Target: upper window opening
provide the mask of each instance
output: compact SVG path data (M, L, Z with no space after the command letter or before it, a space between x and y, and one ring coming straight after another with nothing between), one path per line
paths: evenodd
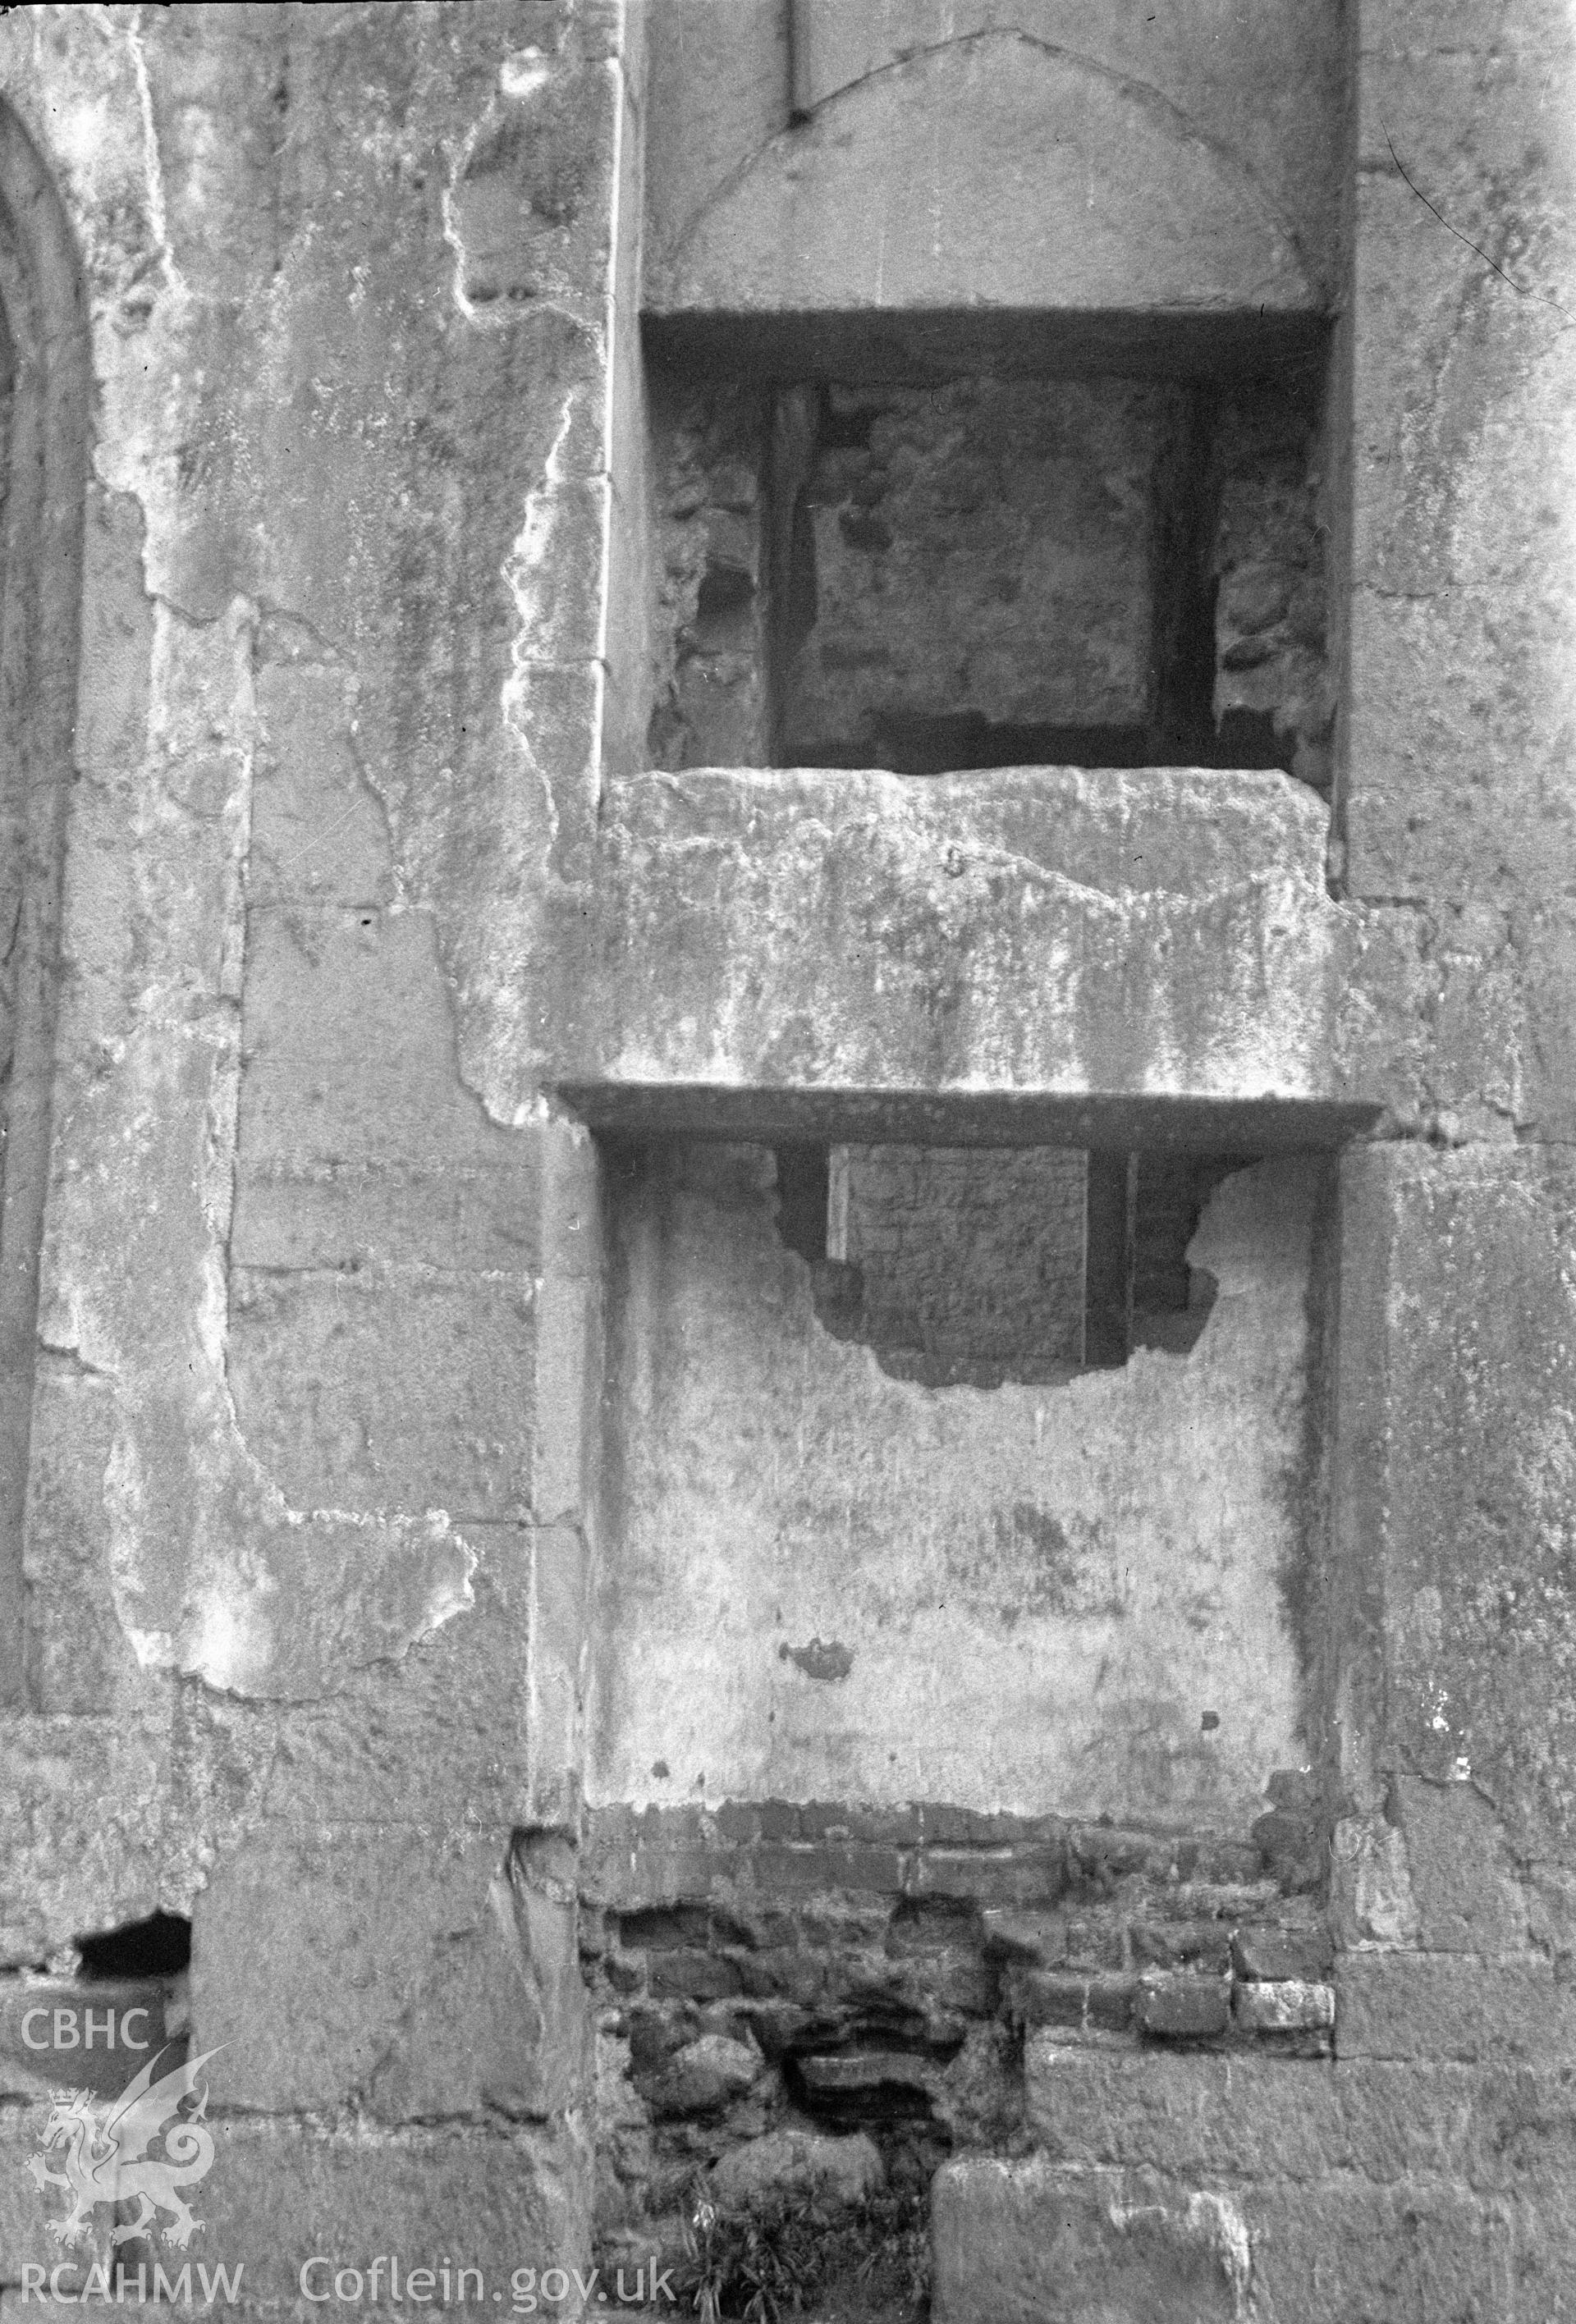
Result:
M1276 766L1327 791L1332 704L1326 663L1317 411L1302 377L1222 384L1111 378L1054 380L978 376L920 386L827 383L782 390L658 381L655 436L663 549L650 752L659 766L793 764L886 768L910 775L1026 764Z

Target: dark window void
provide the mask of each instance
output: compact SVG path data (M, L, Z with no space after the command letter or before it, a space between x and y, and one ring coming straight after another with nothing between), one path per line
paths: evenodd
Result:
M869 1344L888 1373L930 1386L1061 1382L1085 1370L1120 1367L1136 1347L1185 1355L1201 1333L1215 1295L1212 1277L1189 1265L1186 1255L1212 1189L1247 1158L1049 1148L1015 1149L795 1146L775 1149L781 1239L814 1267L817 1314L832 1335Z
M822 1145L797 1144L775 1148L779 1231L785 1245L812 1264L823 1262L828 1255L828 1223L830 1192L830 1149Z
M876 766L915 776L1025 764L1277 766L1326 789L1331 710L1326 663L1317 380L1310 374L1266 381L1043 380L968 375L922 387L828 383L776 390L658 377L654 389L654 467L662 552L654 629L657 683L649 742L655 764Z
M190 1919L160 1912L144 1920L116 1929L77 1938L82 1977L90 1979L168 1978L189 1969L191 1950L191 1926Z

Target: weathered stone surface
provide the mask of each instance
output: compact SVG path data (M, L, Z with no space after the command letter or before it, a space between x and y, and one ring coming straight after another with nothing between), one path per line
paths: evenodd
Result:
M1414 1944L1419 1935L1419 1920L1410 1885L1404 1840L1399 1829L1381 1814L1338 1819L1330 1836L1330 1919L1345 1944L1389 1946Z
M46 1333L113 1386L115 1427L84 1426L76 1473L109 1520L97 1584L138 1657L265 1694L308 1694L371 1653L396 1655L464 1601L466 1554L420 1523L338 1521L287 1503L237 1436L224 1367L244 862L255 838L254 901L300 900L440 927L426 995L401 976L381 1010L373 982L345 980L323 1080L358 1046L361 1143L336 1152L329 1104L311 1102L311 1063L297 1060L295 1128L247 1160L260 1111L242 1129L242 1241L265 1264L497 1264L504 1242L531 1257L531 1182L456 1074L455 994L470 1084L512 1121L529 1088L511 1065L519 1019L497 1042L498 959L529 952L552 847L547 788L564 784L564 849L626 645L601 634L610 383L629 374L607 304L619 168L638 167L616 36L572 12L551 36L540 75L509 64L543 31L533 5L505 5L442 29L398 10L376 28L234 14L81 40L85 23L35 43L21 18L6 27L0 74L60 185L83 256L96 375L97 506L76 802L56 1122L64 1133L43 1280ZM82 1701L95 1666L116 1684L112 1638L72 1675L64 1603L37 1663L53 1704ZM500 235L549 301L524 315L492 278ZM496 1417L529 1401L502 1370ZM293 1628L269 1618L267 1599L294 1600ZM413 1123L430 1110L437 1140L422 1154ZM450 613L469 608L462 650Z
M1203 2039L1224 2032L1231 2017L1231 1987L1229 1978L1150 1972L1140 1981L1136 2018L1143 2033L1168 2039Z
M1206 2053L1089 2048L1049 2030L1030 2038L1025 2061L1031 2132L1048 2157L1062 2164L1164 2169L1194 2180L1340 2183L1351 2176L1385 2185L1407 2181L1458 2183L1488 2195L1562 2183L1576 2154L1576 2075L1569 2065L1338 2059L1332 2063L1239 2049Z
M1118 310L1300 314L1317 301L1293 241L1265 210L1238 156L1188 135L1171 107L1073 54L1005 29L923 50L837 92L806 125L783 132L683 217L662 217L644 295L654 311L783 314L922 309L1048 310L1104 317ZM924 125L940 114L952 121L957 134L938 145ZM1113 173L1097 157L1121 149L1131 167Z
M940 1797L967 1807L1149 1817L1237 1838L1261 1811L1265 1768L1300 1765L1301 1683L1294 1635L1276 1575L1303 1554L1284 1484L1303 1456L1309 1267L1321 1165L1272 1161L1222 1184L1191 1247L1220 1287L1204 1333L1187 1359L1140 1351L1122 1370L1080 1374L1062 1388L922 1388L886 1377L869 1351L830 1340L814 1316L809 1267L775 1233L772 1157L761 1148L681 1148L629 1184L616 1221L609 1390L627 1413L616 1512L603 1531L591 1729L591 1797L603 1802L661 1801L696 1785L732 1800L847 1794L874 1803ZM1061 1849L1047 1849L1043 1869L960 1855L963 1889L994 1904L1052 1902L1065 1881ZM848 1649L848 1674L833 1687L777 1653L817 1637ZM1181 1587L1207 1592L1210 1620L1179 1637L1173 1609ZM1089 1833L1091 1859L1126 1839L1143 1863L1150 1836ZM829 1868L809 1857L797 1877L824 1885ZM1142 1489L1134 1485L1134 1443L1144 1443ZM796 1877L788 1849L776 1877ZM1227 1705L1213 1729L1200 1714Z
M589 2152L580 2126L573 2120L515 2131L331 2129L316 2122L219 2119L215 2124L218 2155L203 2187L204 2252L209 2260L246 2258L246 2292L255 2300L298 2313L330 2314L334 2305L308 2307L301 2290L301 2268L316 2255L330 2259L308 2278L313 2291L328 2290L338 2265L363 2269L398 2245L403 2276L415 2267L465 2264L482 2269L486 2286L507 2292L516 2267L588 2269ZM340 2313L366 2312L366 2283L360 2301L345 2301Z
M88 1930L144 1918L158 1907L166 1855L163 1830L172 1773L169 1734L163 1720L119 1722L14 1715L6 1720L5 1780L0 1785L0 1964L36 1969Z
M1417 1941L1423 1950L1514 1956L1526 1948L1534 1928L1534 1903L1494 1806L1469 1781L1427 1782L1401 1774L1395 1780L1394 1795L1401 1821L1410 1892L1417 1913Z
M1386 2190L1356 2189L1339 2181L1316 2188L1256 2184L1234 2198L1251 2247L1254 2293L1266 2312L1291 2324L1351 2324L1351 2319L1460 2319L1460 2324L1496 2324L1516 2313L1510 2206L1501 2199L1482 2199L1449 2181L1409 2181Z
M1367 1150L1345 1162L1343 1281L1353 1286L1348 1313L1364 1367L1361 1412L1347 1442L1342 1525L1364 1566L1383 1640L1386 1735L1407 1771L1437 1783L1470 1780L1494 1804L1515 1848L1562 1857L1569 1849L1575 1801L1569 1775L1573 1711L1566 1681L1572 1618L1566 1563L1567 1509L1576 1388L1576 1318L1571 1259L1575 1207L1564 1149L1433 1154L1413 1146ZM1477 1926L1483 1946L1503 1942L1507 1905L1501 1857L1475 1822L1457 1840L1480 1865L1480 1895L1469 1899L1477 1875L1444 1868L1424 1829L1419 1835L1433 1916L1462 1940ZM1421 1821L1420 1794L1403 1803Z
M1426 927L1412 915L1349 918L1321 893L1322 810L1312 793L1276 776L1041 770L919 780L875 774L695 775L630 790L610 835L604 1023L578 1019L554 1068L578 1107L600 1127L634 1133L705 1128L709 1134L1121 1146L1188 1144L1217 1152L1323 1144L1368 1124L1382 1100L1418 1121L1453 1090L1431 1056L1427 1027L1439 971L1423 960ZM735 939L753 947L772 928L742 988L713 965ZM653 978L686 1005L652 998Z
M1028 770L918 781L878 773L703 772L647 779L620 789L608 831L599 964L602 1018L585 1053L563 1052L556 1074L592 1120L606 1119L618 1094L782 1090L837 1100L952 1097L960 1128L1013 1101L1170 1096L1207 1103L1367 1100L1366 1009L1351 992L1367 943L1361 924L1324 893L1322 815L1314 795L1283 776ZM1300 1142L1323 1142L1311 1117Z
M528 1392L536 1354L534 1286L530 1279L369 1264L355 1270L236 1271L233 1283L230 1366L238 1424L249 1449L294 1509L445 1511L458 1521L524 1519L532 1514L532 1445Z
M1327 1929L1249 1924L1231 1932L1231 1960L1239 1978L1251 1980L1278 1981L1294 1978L1316 1982L1325 1978L1333 1960L1333 1941Z
M1207 134L1238 151L1283 214L1293 218L1303 251L1329 263L1336 233L1334 126L1341 101L1342 61L1337 27L1283 0L1260 7L1247 22L1206 4L1182 19L1112 10L1095 0L877 0L854 10L835 0L802 0L798 68L801 102L812 106L912 52L1010 22L1028 35L1071 51L1160 96ZM661 72L663 42L654 43L654 71ZM698 16L696 0L680 0Z
M351 1814L399 1856L406 1826L438 1833L451 1824L459 1799L478 1830L505 1831L531 1821L533 1700L519 1680L530 1655L533 1535L529 1527L472 1526L468 1532L477 1556L472 1609L403 1657L357 1671L327 1699L276 1711L228 1703L200 1711L177 1728L167 1817L161 1840L165 1863L184 1883L177 1899L184 1909L213 1858L265 1823L308 1832L341 1825Z
M1534 2201L1514 2200L1510 2205L1513 2277L1518 2298L1530 2311L1561 2320L1576 2310L1576 2239L1568 2207L1556 2193Z
M1037 2144L1054 2162L1170 2169L1189 2174L1312 2178L1345 2163L1345 2135L1331 2068L1318 2061L1268 2058L1251 2052L1172 2053L1161 2048L1096 2051L1065 2043L1051 2029L1030 2039L1025 2058L1028 2121Z
M453 1037L429 914L386 912L357 899L347 910L256 910L250 918L237 1131L240 1153L231 1259L239 1267L348 1268L379 1259L459 1270L534 1274L540 1266L541 1141L538 1134L498 1128L454 1072Z
M874 2142L862 2132L840 2138L804 2131L783 2130L737 2146L713 2167L708 2181L718 2201L731 2208L743 2208L788 2193L813 2193L825 2204L852 2205L876 2191L885 2183L885 2170Z
M263 2112L325 2111L355 2104L385 2121L495 2115L538 2119L570 2103L585 2067L581 1996L574 1957L572 1907L531 1914L524 1873L511 1871L508 1833L474 1836L458 1845L440 1831L363 1832L354 1829L261 1832L216 1866L195 1909L191 2007L195 2046L222 2052L210 2071L216 2105Z
M37 1616L30 1627L30 1674L34 1705L43 1711L107 1715L152 1709L154 1691L119 1619L108 1580L112 1519L103 1488L117 1428L114 1382L87 1371L72 1357L41 1354L33 1381L23 1571Z
M1342 2058L1435 2059L1543 2061L1576 2059L1576 1996L1569 1985L1556 1982L1552 1963L1538 1955L1488 1959L1398 1951L1346 1952L1337 1963L1336 2048Z
M1063 2171L1039 2155L1017 2163L975 2158L949 2163L937 2175L932 2192L933 2300L938 2324L1037 2324L1052 2296L1073 2316L1235 2319L1241 2315L1252 2273L1248 2237L1234 2198L1131 2181L1114 2173Z
M748 2090L761 2074L763 2061L758 2051L719 2034L707 2034L675 2052L650 2089L650 2100L657 2113L681 2116L715 2111Z
M1233 1995L1232 2014L1238 2029L1250 2033L1275 2033L1330 2028L1335 2021L1335 1990L1331 1985L1294 1979L1240 1983Z
M1013 2017L1028 2026L1051 2026L1063 2029L1064 2038L1078 2031L1091 2029L1099 2034L1126 2031L1131 2024L1138 2000L1138 1978L1117 1973L1092 1976L1076 1971L1014 1969L1006 1980L1006 1997Z
M1385 3L1364 15L1359 84L1353 434L1356 448L1349 875L1355 894L1526 901L1533 910L1568 890L1576 837L1567 772L1576 702L1576 499L1571 381L1562 321L1575 256L1576 161L1567 140L1525 134L1545 103L1564 106L1571 71L1568 25L1534 10L1505 48L1467 37L1454 10Z
M1576 2156L1576 2074L1568 2064L1514 2065L1495 2061L1479 2065L1341 2061L1333 2071L1351 2167L1379 2183L1416 2178L1461 2181L1486 2194L1510 2194L1566 2185Z

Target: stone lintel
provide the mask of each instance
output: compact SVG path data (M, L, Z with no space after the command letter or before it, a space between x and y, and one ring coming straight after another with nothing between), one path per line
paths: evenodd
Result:
M631 1139L711 1137L742 1141L987 1147L1068 1146L1087 1148L1167 1150L1248 1156L1337 1148L1372 1128L1381 1114L1377 1103L1272 1100L1232 1103L1192 1099L1145 1099L1106 1092L1074 1098L1052 1093L992 1093L750 1086L608 1082L559 1084L556 1093L599 1135Z
M1104 374L1168 380L1252 378L1321 359L1329 318L1312 309L1272 312L1197 309L1180 305L978 309L941 305L904 309L810 307L795 310L648 306L643 318L643 338L648 359L697 372L789 383L820 378L913 385L967 374L1079 379Z
M1323 880L1324 806L1279 771L1028 768L935 778L798 769L649 773L612 788L606 797L586 1011L551 1077L560 1097L604 1132L991 1144L1171 1145L1239 1154L1339 1145L1376 1123L1383 1102L1347 1062L1353 978L1362 918L1329 898Z

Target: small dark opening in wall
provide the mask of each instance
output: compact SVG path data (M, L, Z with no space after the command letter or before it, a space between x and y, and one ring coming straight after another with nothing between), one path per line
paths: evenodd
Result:
M190 1919L160 1911L145 1919L116 1929L79 1937L76 1941L84 1979L164 1978L175 1976L189 1969L191 1951L191 1924Z
M784 1244L813 1265L826 1260L829 1196L829 1148L821 1145L796 1144L776 1148L779 1232Z
M1253 1157L1043 1148L1004 1149L886 1146L831 1148L800 1144L775 1149L781 1240L812 1267L817 1317L831 1336L868 1345L891 1375L932 1387L1062 1382L1087 1370L1120 1368L1137 1347L1185 1356L1201 1334L1216 1295L1213 1277L1188 1262L1187 1252L1214 1187Z
M1209 1271L1189 1266L1186 1255L1211 1193L1235 1170L1251 1167L1253 1157L1141 1153L1135 1157L1132 1345L1185 1354L1196 1343L1213 1305L1217 1286Z
M697 642L702 650L713 650L731 641L747 613L755 595L755 584L750 573L732 565L708 564L699 586L695 632Z
M933 2105L924 2080L922 2052L908 2052L893 2047L880 2052L857 2050L821 2057L792 2057L786 2061L785 2082L796 2104L812 2118L839 2132L878 2125L930 2124Z
M1208 764L1225 769L1238 768L1252 770L1277 767L1289 773L1293 771L1296 740L1291 733L1278 731L1273 713L1233 708L1223 714Z
M1132 1347L1136 1177L1136 1157L1126 1151L1090 1150L1085 1157L1086 1176L1083 1360L1090 1368L1115 1368L1125 1364Z

